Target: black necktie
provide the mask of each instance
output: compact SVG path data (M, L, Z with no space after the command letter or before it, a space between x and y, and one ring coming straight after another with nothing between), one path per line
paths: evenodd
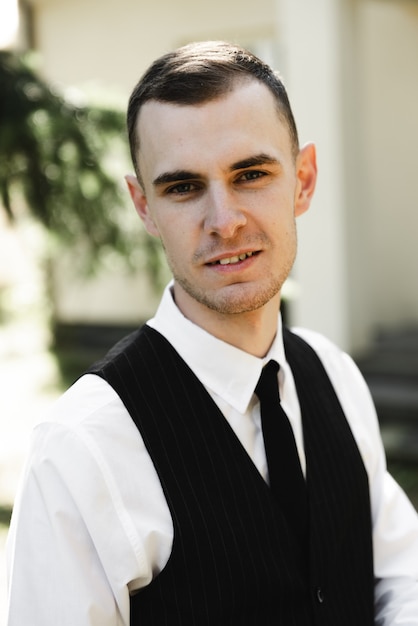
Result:
M279 365L271 359L263 369L255 390L260 402L261 421L269 475L270 488L278 501L289 523L300 539L304 539L306 535L307 521L307 493L305 481L301 467L292 428L286 414L281 406L278 383L278 375Z

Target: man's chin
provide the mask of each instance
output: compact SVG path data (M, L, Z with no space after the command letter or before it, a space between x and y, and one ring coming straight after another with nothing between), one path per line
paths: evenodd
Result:
M258 310L265 306L271 299L275 297L280 290L280 286L274 285L263 289L246 284L234 284L212 293L207 291L193 294L189 294L206 307L222 315L236 315L248 313Z

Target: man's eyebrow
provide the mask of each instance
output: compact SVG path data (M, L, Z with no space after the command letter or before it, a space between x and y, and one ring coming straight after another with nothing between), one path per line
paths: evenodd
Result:
M231 171L269 164L272 165L280 165L278 159L269 155L265 153L261 153L241 160L231 165L230 169Z
M153 186L156 187L166 184L184 181L194 180L198 180L202 178L202 174L188 170L172 170L174 171L165 172L157 176L153 181ZM269 164L274 165L278 165L279 163L278 159L265 153L262 153L250 156L232 164L229 169L231 172L237 170Z
M169 183L192 180L200 179L201 175L196 172L185 170L174 170L174 171L162 173L153 180L153 186L155 187Z

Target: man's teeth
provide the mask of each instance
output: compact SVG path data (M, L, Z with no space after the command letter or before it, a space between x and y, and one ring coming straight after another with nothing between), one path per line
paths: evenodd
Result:
M235 256L228 258L221 259L219 260L219 264L224 265L230 264L234 264L244 260L247 258L252 256L254 254L251 252L247 253L244 253L240 255Z

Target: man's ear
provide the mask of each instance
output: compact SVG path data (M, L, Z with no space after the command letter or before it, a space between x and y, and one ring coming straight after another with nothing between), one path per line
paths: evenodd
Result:
M148 233L156 237L159 237L159 232L151 214L145 194L142 186L134 175L126 175L125 178L134 206L139 216L143 222Z
M315 145L311 143L307 143L300 151L297 157L296 162L297 187L295 197L295 217L300 216L309 208L315 189L317 177L316 152Z

